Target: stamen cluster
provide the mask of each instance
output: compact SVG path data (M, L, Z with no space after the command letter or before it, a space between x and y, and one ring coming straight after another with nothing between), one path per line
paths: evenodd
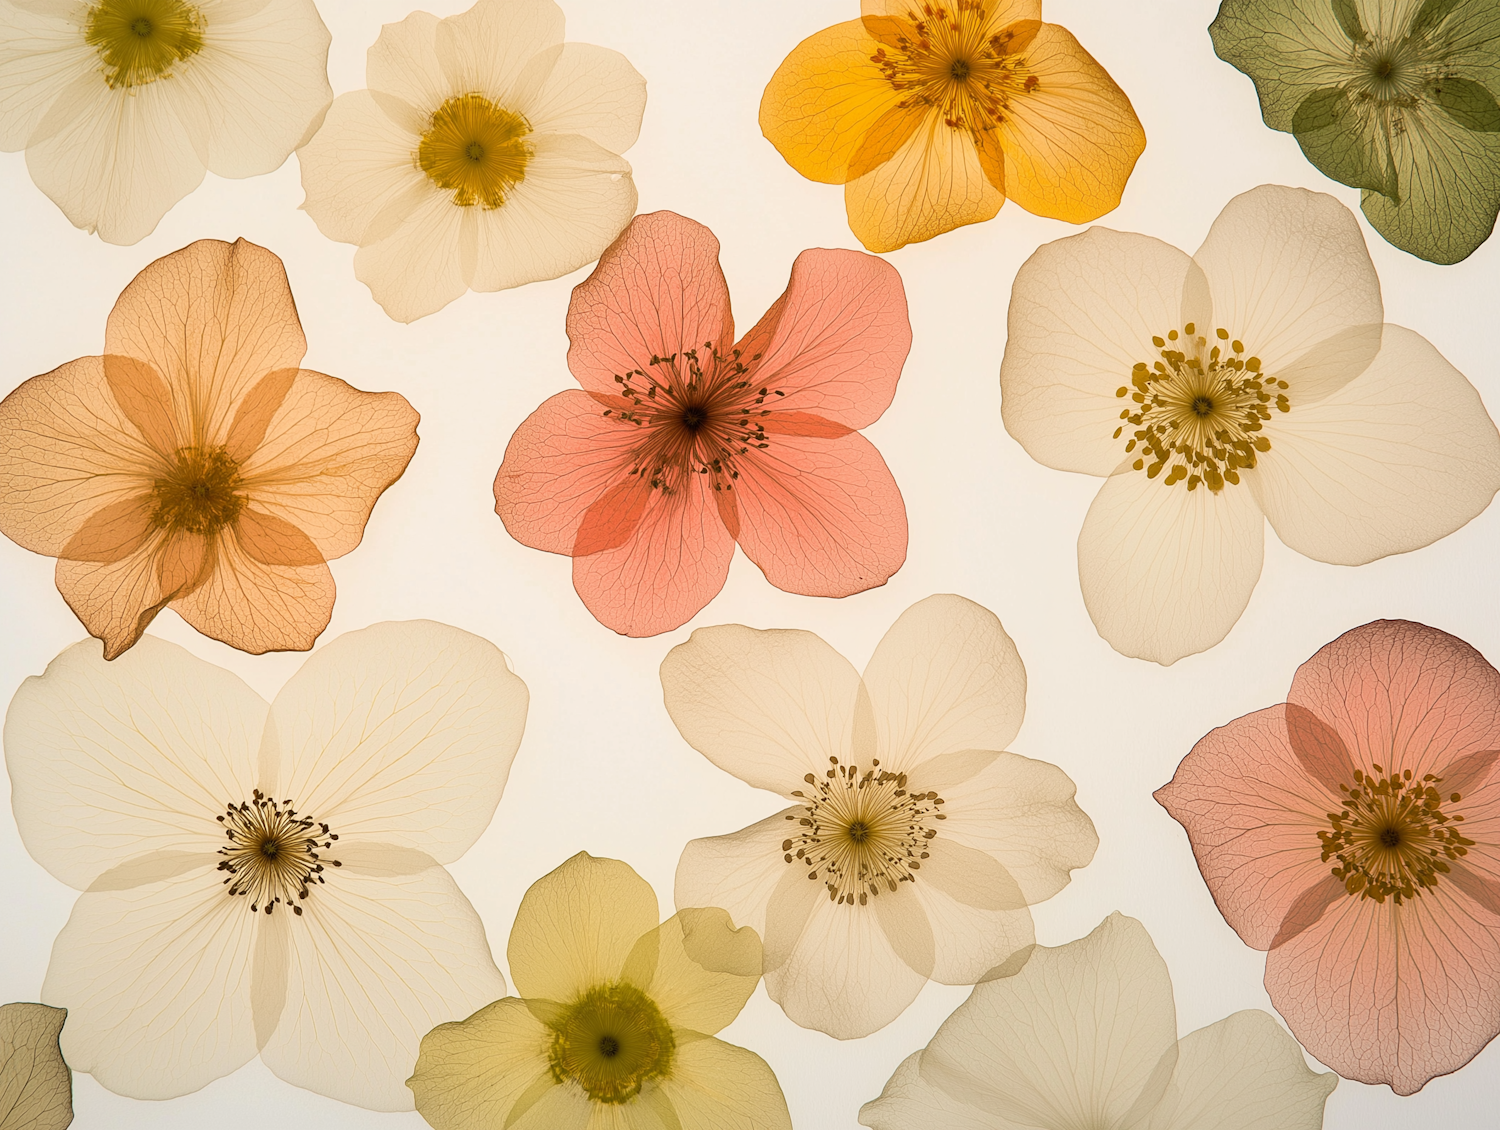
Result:
M1323 862L1338 861L1331 874L1343 882L1348 893L1383 903L1389 897L1398 906L1437 885L1438 875L1450 872L1449 862L1464 856L1475 841L1465 838L1458 827L1464 816L1442 812L1441 778L1429 773L1416 780L1410 769L1389 775L1376 763L1373 776L1355 769L1353 785L1340 785L1344 798L1340 812L1327 814L1332 830L1319 830ZM1449 795L1448 803L1457 804L1462 796L1456 792Z
M938 809L945 801L935 792L909 792L907 774L880 770L877 758L865 772L830 756L831 766L821 780L810 773L803 779L814 788L812 795L797 789L792 795L805 800L805 816L787 815L800 829L782 844L786 862L808 866L808 879L824 881L831 901L852 906L857 902L862 906L883 890L895 892L899 883L914 881L937 830L929 824L946 818Z
M231 896L250 896L252 913L263 909L269 916L278 902L289 906L297 916L303 915L303 907L293 904L293 897L305 901L313 884L324 882L324 861L318 849L328 850L338 838L328 825L297 814L290 799L278 803L256 789L250 802L229 805L225 814L216 818L224 825L229 842L217 852L224 857L217 869L229 873L224 881ZM342 862L330 858L326 863L337 868Z
M233 522L245 505L239 466L223 446L201 447L189 446L177 449L173 467L163 476L154 481L151 491L152 504L151 521L158 529L198 534L212 534Z
M1215 330L1219 343L1208 348L1207 338L1196 335L1194 322L1185 324L1181 337L1176 329L1152 338L1161 358L1150 367L1138 361L1131 372L1131 385L1118 387L1116 397L1130 397L1137 407L1122 410L1119 417L1126 422L1113 433L1119 439L1129 425L1132 429L1125 453L1143 450L1131 465L1154 479L1169 467L1163 481L1168 487L1185 480L1189 491L1204 483L1214 493L1240 481L1239 470L1256 467L1257 454L1271 450L1270 439L1260 433L1273 407L1282 412L1289 412L1288 382L1263 374L1259 357L1245 358L1243 342L1231 340L1225 328Z
M104 68L103 75L109 88L140 86L170 75L172 66L202 51L204 22L197 9L181 0L103 0L89 8L84 32L85 42L97 50Z
M455 206L468 207L480 204L487 209L498 209L523 178L534 149L527 139L532 129L524 116L499 106L477 92L448 98L432 116L428 129L421 136L415 162L438 188L452 193Z
M653 1000L635 986L621 981L592 987L548 1023L552 1033L549 1058L553 1078L557 1083L576 1082L594 1102L621 1105L638 1095L645 1083L668 1076L675 1058L676 1042L670 1026Z

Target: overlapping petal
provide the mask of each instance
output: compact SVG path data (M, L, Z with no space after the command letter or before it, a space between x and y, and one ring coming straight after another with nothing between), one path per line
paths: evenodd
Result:
M639 986L652 1000L672 1027L712 1036L735 1019L760 981L762 970L762 945L756 932L748 927L736 927L726 912L717 907L683 909L658 927L639 938L623 966L626 979L641 981Z
M708 1130L719 1127L733 1127L737 1130L791 1130L792 1125L785 1098L771 1068L755 1052L711 1038L680 1044L673 1076L662 1084L661 1093L667 1098L682 1130ZM651 1121L636 1124L643 1130L654 1125Z
M439 1130L477 1125L506 1125L519 1100L527 1097L538 1080L552 1081L551 1068L546 1052L552 1034L520 998L510 997L492 1002L465 1020L441 1024L422 1037L419 1057L407 1085L412 1089L416 1106L426 1121Z
M734 921L748 926L764 937L768 902L791 866L782 859L782 845L789 835L789 822L804 813L800 807L789 808L729 835L690 840L684 847L675 875L674 901L678 907L723 907Z

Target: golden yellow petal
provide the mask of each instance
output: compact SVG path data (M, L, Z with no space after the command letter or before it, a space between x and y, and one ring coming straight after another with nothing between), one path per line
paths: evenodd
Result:
M759 937L748 926L736 930L728 914L720 908L685 908L639 941L625 967L625 978L634 982L651 998L674 1029L687 1029L711 1036L734 1020L759 982L762 968L762 951Z
M547 1054L551 1034L518 997L505 997L480 1010L465 1020L438 1025L422 1039L415 1069L407 1084L412 1090L418 1112L437 1130L456 1130L482 1126L506 1127L517 1105L554 1085Z

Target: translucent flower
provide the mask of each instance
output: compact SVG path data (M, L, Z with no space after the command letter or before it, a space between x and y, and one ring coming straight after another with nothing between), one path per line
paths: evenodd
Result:
M392 318L406 323L439 310L468 290L495 291L566 274L594 260L628 223L638 202L629 164L619 155L637 139L645 102L645 81L621 54L605 48L564 42L564 12L551 0L479 0L470 10L442 20L422 10L384 28L367 55L367 89L338 96L316 136L299 151L306 210L327 238L360 245L353 262L356 276Z
M1017 733L1024 713L1025 673L1013 643L991 612L961 597L940 594L919 602L901 616L883 638L862 675L818 636L798 630L759 631L737 625L702 628L668 654L661 669L666 706L684 738L718 767L789 800L792 806L732 835L691 841L679 861L675 891L678 906L721 906L764 937L766 990L794 1022L845 1039L867 1035L899 1016L928 980L969 985L1012 967L1034 940L1028 905L1051 897L1092 857L1098 841L1092 823L1074 802L1075 785L1060 768L1002 751Z
M116 244L133 244L150 233L168 210L201 183L206 169L222 177L241 178L273 172L318 125L333 96L325 71L330 35L310 0L0 0L0 151L24 150L32 179L75 225Z
M405 1086L422 1035L439 1023L465 1015L506 990L475 912L443 866L461 856L486 828L499 799L524 726L528 691L493 644L446 625L412 620L345 634L310 657L269 705L236 676L151 636L114 663L104 663L93 640L73 646L19 688L5 720L5 750L16 820L26 849L58 879L83 892L54 945L41 997L70 1010L61 1045L69 1063L121 1095L158 1100L194 1091L259 1056L284 1081L379 1111L413 1109Z
M867 249L884 253L994 216L1008 196L1033 214L1084 223L1115 208L1146 138L1127 96L1064 27L1040 22L1042 0L861 0L862 18L830 27L801 42L774 73L760 104L760 129L793 168L811 180L844 185L849 226Z
M204 239L148 265L121 294L105 326L105 356L81 358L23 383L0 403L0 531L27 549L58 558L56 586L90 633L104 640L107 659L131 647L159 611L169 605L198 630L244 651L307 650L331 618L336 589L326 562L356 548L377 497L403 473L417 445L417 414L400 394L360 392L335 377L298 367L307 346L280 259L243 239L233 244Z
M65 1130L73 1121L71 1074L59 1048L59 1035L66 1017L66 1010L33 1003L13 1003L0 1007L0 1130Z
M760 980L761 942L749 928L737 929L721 909L684 909L660 925L654 890L625 863L579 853L532 885L520 904L507 952L519 996L497 1000L464 1021L440 1025L423 1039L411 1086L421 1115L438 1130L504 1126L522 1130L724 1130L792 1130L783 1094L769 1066L758 1055L713 1037L736 1017Z
M1254 80L1265 122L1271 128L1293 133L1307 158L1328 177L1362 190L1362 210L1374 229L1398 248L1435 263L1453 263L1465 258L1490 236L1500 203L1500 23L1491 0L1226 0L1210 29L1217 54Z
M876 257L846 250L810 249L797 256L785 292L738 344L716 240L708 228L666 211L637 217L573 294L568 313L569 367L584 389L562 392L543 403L512 435L494 485L497 512L514 538L534 548L571 555L575 589L597 620L623 635L651 636L680 626L706 605L724 585L736 541L776 587L805 595L841 597L882 585L906 560L907 528L904 501L880 453L857 430L876 422L891 402L912 339L904 291L896 269Z
M1468 644L1434 628L1404 621L1376 621L1343 634L1298 668L1286 702L1237 719L1200 740L1156 797L1186 829L1205 881L1225 919L1248 945L1268 952L1264 985L1294 1034L1314 1056L1344 1076L1409 1094L1466 1064L1500 1031L1500 773L1500 673Z
M1043 1126L1050 1130L1318 1130L1323 1124L1324 1105L1338 1077L1309 1070L1296 1043L1266 1012L1246 1009L1179 1039L1169 971L1141 923L1114 912L1088 936L1057 948L1037 947L1018 974L977 986L922 1050L903 1060L879 1097L861 1108L860 1123L876 1130L1018 1130Z
M1351 566L1425 546L1459 528L1485 508L1500 485L1500 436L1471 384L1418 333L1384 322L1379 281L1353 214L1330 196L1268 184L1230 200L1193 257L1150 237L1099 228L1043 246L1023 265L1014 282L1001 380L1005 426L1035 460L1058 469L1107 477L1085 518L1077 547L1083 601L1100 635L1121 653L1166 664L1218 644L1241 616L1261 572L1265 520L1287 546L1318 561Z

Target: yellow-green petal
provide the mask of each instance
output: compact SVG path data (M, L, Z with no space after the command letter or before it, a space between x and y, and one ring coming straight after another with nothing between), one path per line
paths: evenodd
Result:
M508 1126L556 1085L547 1056L551 1034L520 999L508 996L489 1005L464 1020L438 1025L422 1039L416 1067L407 1084L413 1092L417 1110L435 1130L467 1130L471 1127Z

